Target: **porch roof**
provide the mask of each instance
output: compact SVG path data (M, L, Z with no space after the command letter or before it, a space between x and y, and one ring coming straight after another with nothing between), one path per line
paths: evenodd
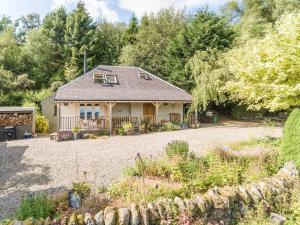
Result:
M67 84L59 88L55 97L55 101L121 101L119 102L126 101L171 101L192 102L192 96L183 90L175 86L140 68L136 67L103 66L99 66ZM93 82L93 73L117 74L118 84L109 85L105 85ZM139 73L146 73L150 79L144 79L139 77Z

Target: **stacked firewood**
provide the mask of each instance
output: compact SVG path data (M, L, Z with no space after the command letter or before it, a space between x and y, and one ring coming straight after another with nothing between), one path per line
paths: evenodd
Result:
M32 125L33 121L33 117L32 113L0 113L0 126L19 126L28 125Z

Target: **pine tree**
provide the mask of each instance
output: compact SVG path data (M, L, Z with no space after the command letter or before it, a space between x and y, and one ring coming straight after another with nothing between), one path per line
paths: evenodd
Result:
M123 41L125 45L130 44L135 44L137 40L136 35L138 31L139 26L138 24L138 20L135 15L132 15L132 16L129 23L128 28L125 30L123 38Z
M66 42L66 49L69 55L69 58L72 58L72 62L74 62L78 68L82 68L80 71L83 71L83 48L89 49L90 42L93 34L94 24L85 7L84 3L81 0L77 5L76 9L67 17L65 38Z

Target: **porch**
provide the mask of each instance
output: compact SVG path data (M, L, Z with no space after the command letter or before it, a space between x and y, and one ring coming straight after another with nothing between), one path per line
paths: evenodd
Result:
M157 125L163 124L167 122L174 122L181 124L185 116L183 102L109 102L96 102L92 103L74 102L63 103L59 102L57 105L57 122L59 131L71 131L74 127L78 127L81 130L94 130L107 129L112 134L125 123L132 123L134 127L136 127L145 122Z

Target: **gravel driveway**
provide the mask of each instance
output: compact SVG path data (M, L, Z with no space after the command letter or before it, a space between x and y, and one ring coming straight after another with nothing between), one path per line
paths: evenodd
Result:
M106 140L82 140L63 142L58 142L50 141L48 137L11 141L7 143L7 148L5 143L0 144L0 219L14 212L15 208L20 202L21 196L29 192L34 192L43 190L49 193L54 193L65 189L71 185L73 181L78 181L78 174L81 180L85 170L87 179L94 187L101 185L106 185L117 180L121 176L123 168L132 164L137 153L144 155L148 155L156 156L163 153L163 149L166 144L173 140L183 140L187 141L193 151L200 154L212 147L218 145L224 145L233 142L266 136L281 136L282 129L280 127L276 128L269 128L242 124L230 124L232 125L208 126L197 129L192 129L179 131L155 133L136 136L115 136L111 137Z

